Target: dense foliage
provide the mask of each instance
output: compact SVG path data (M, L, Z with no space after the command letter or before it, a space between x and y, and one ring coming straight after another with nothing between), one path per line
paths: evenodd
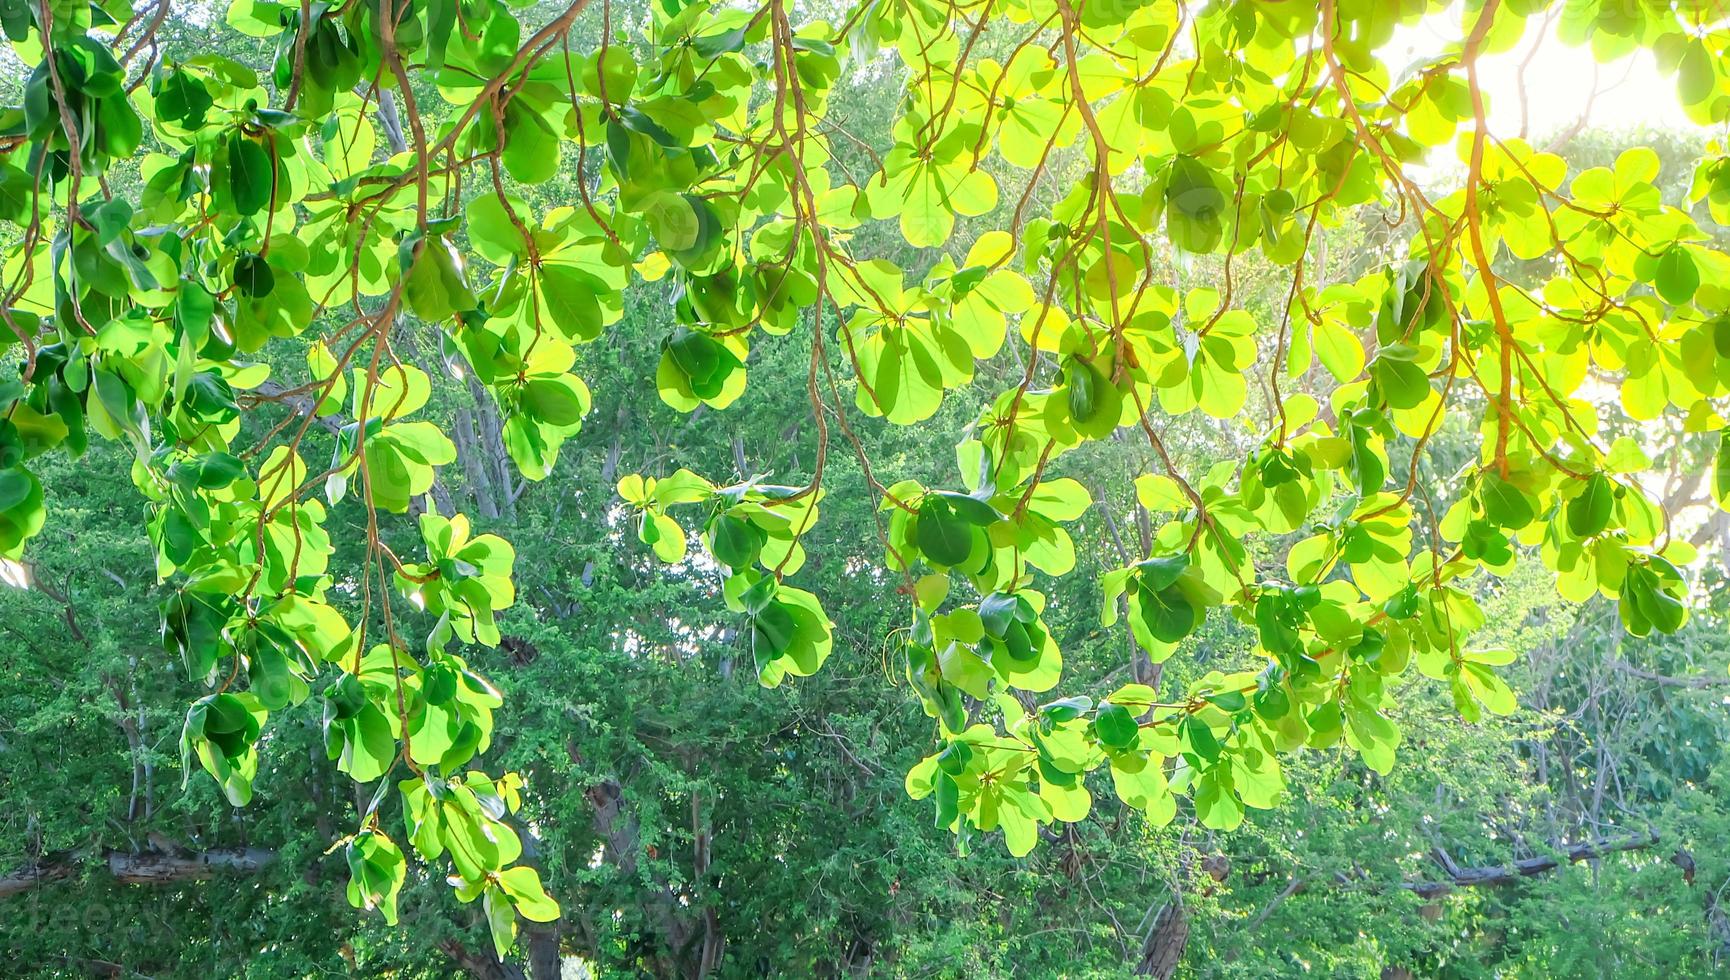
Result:
M1599 631L1686 636L1699 546L1676 521L1687 504L1730 499L1730 443L1719 407L1730 386L1730 259L1712 236L1730 210L1725 149L1636 144L1594 164L1489 131L1477 64L1556 12L1543 3L1150 4L1009 2L526 7L459 1L198 7L8 3L0 21L28 72L0 121L0 219L9 235L0 304L19 372L0 392L0 544L19 582L55 594L40 567L58 493L125 468L147 503L148 553L115 570L79 548L63 568L106 568L127 593L159 582L160 642L199 690L179 726L180 765L245 807L276 756L317 751L361 789L351 792L294 767L321 821L348 795L352 828L288 856L307 866L328 846L345 856L348 901L395 921L417 857L480 910L499 954L561 913L541 876L612 862L678 900L640 903L641 931L592 920L587 949L712 970L731 930L683 911L712 869L704 825L773 782L800 808L800 747L762 753L793 727L837 740L871 787L855 811L899 839L880 776L934 805L936 825L1028 855L1042 837L1071 847L1107 787L1156 828L1179 817L1206 836L1326 782L1301 750L1343 746L1379 775L1419 730L1425 756L1453 730L1428 711L1401 720L1399 702L1437 700L1476 721L1514 713L1514 643L1482 631L1505 598L1479 571L1615 614ZM1647 47L1676 72L1679 99L1701 123L1730 117L1725 29L1711 4L1561 5L1557 32L1607 59ZM824 667L841 638L854 644L853 681L888 663L934 723L903 717L850 734L834 726L886 710ZM133 622L123 672L73 662L58 676L144 717L185 688L142 682ZM778 699L641 668L654 648L731 670L734 646L763 685L812 689ZM665 766L626 817L617 778L557 793L592 752ZM739 816L766 843L729 874L752 881L821 838L793 813L770 826ZM1457 40L1407 66L1382 57L1398 29L1455 12ZM153 719L134 722L128 821L151 809ZM576 494L546 496L597 401L612 445L588 436ZM497 686L473 666L495 649L560 672ZM623 521L668 577L602 562ZM593 812L592 837L529 861L571 808ZM729 783L704 804L688 758L728 749ZM677 874L638 867L674 826L693 855ZM1686 493L1658 492L1658 430L1671 434ZM1641 788L1652 800L1717 779L1713 751L1671 786ZM90 487L108 511L121 554L137 512ZM1094 666L1107 646L1134 670L1065 676L1064 659ZM846 957L764 943L760 965ZM1438 758L1410 778L1459 791L1461 774ZM1541 840L1601 829L1602 786L1591 819L1557 822ZM513 714L502 776L477 764ZM1461 172L1444 186L1415 175L1451 153ZM1348 273L1327 266L1328 241L1358 250ZM1175 882L1194 864L1168 834ZM843 900L820 916L878 917ZM1554 604L1527 594L1507 615ZM642 405L651 374L664 409Z

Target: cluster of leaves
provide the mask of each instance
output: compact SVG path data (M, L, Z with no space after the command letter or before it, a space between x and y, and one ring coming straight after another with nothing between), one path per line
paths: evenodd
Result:
M1392 17L1333 3L1314 11L1079 7L1023 10L1029 28L966 20L956 8L867 13L830 42L894 49L913 77L881 169L853 186L835 185L834 148L816 125L827 86L801 69L810 50L772 4L726 41L765 42L777 94L757 126L736 133L754 181L731 225L741 245L729 282L755 279L765 258L814 282L817 317L835 316L860 410L904 425L921 422L1019 332L1026 376L992 402L960 446L961 490L882 485L886 562L917 600L905 647L907 675L943 737L910 787L939 794L939 823L964 832L1004 826L1003 801L1036 824L1086 813L1035 801L1118 751L1188 793L1208 826L1226 828L1279 798L1279 753L1344 742L1385 773L1400 742L1389 687L1415 661L1422 674L1447 681L1464 716L1513 711L1504 651L1471 649L1482 615L1463 580L1481 568L1505 575L1521 550L1537 551L1567 597L1615 596L1631 633L1678 630L1687 615L1684 569L1695 557L1635 478L1649 463L1632 440L1601 441L1605 411L1584 389L1594 373L1618 378L1622 411L1637 421L1676 411L1693 431L1723 430L1715 333L1730 301L1711 273L1730 263L1688 214L1657 193L1657 156L1646 149L1571 175L1561 158L1488 132L1476 61L1516 43L1536 10L1490 2L1467 10L1458 43L1395 76L1374 54L1396 25L1430 14L1419 4ZM1175 470L1137 482L1141 504L1166 515L1146 560L1105 577L1105 625L1123 602L1134 637L1158 661L1170 655L1218 607L1255 626L1268 667L1240 676L1208 678L1175 702L1067 699L1030 712L1001 691L1052 689L1062 656L1041 621L1034 574L1068 574L1074 551L1057 523L1078 518L1090 502L1079 484L1045 476L1053 462L1080 445L1136 427L1169 464L1149 410L1236 418L1249 406L1250 379L1265 370L1273 393L1260 450L1194 478ZM946 246L960 217L994 211L999 184L1079 149L1084 177L1047 213L981 232L960 260L942 257L919 274L853 251L852 232L867 219L896 219L909 246ZM718 315L698 305L663 357L662 394L676 408L732 403L745 331L782 325L760 296L754 309ZM1312 288L1303 277L1316 228L1380 201L1413 215L1406 250L1355 281ZM1688 8L1641 20L1642 43L1682 57L1681 97L1697 117L1717 120L1729 109L1698 53L1716 65L1724 40ZM1483 451L1445 515L1418 494L1419 460L1451 415L1478 411ZM1294 271L1277 335L1232 301L1231 259L1252 251ZM1156 278L1161 247L1225 257L1225 288L1177 289ZM1466 173L1461 190L1431 201L1405 169L1451 142ZM1066 722L1094 749L1055 765L1036 741ZM1502 253L1514 260L1552 259L1557 274L1529 287L1497 268ZM1627 33L1609 12L1570 20L1569 38ZM1333 389L1280 394L1321 365ZM1258 568L1256 540L1284 552L1283 570ZM1004 40L1007 60L969 56L983 38ZM1694 196L1710 198L1719 169L1703 162ZM771 193L778 210L753 223L749 203ZM970 702L1001 718L998 728L971 724ZM1159 795L1139 784L1119 795L1143 807ZM957 577L980 598L945 606ZM1009 836L1016 852L1037 838L1019 825ZM1118 724L1131 706L1138 738ZM824 346L812 338L814 384ZM728 171L703 186L730 188Z
M523 917L555 915L507 825L517 784L470 768L501 702L448 643L497 644L495 613L514 602L509 546L434 512L421 522L426 561L405 563L378 538L379 514L416 508L457 449L421 411L433 382L397 354L400 322L435 324L443 370L475 379L505 417L503 442L524 479L543 479L591 406L575 353L620 318L630 283L666 281L675 316L654 380L663 400L679 410L724 409L743 395L753 336L804 335L818 464L807 486L717 485L694 473L619 481L646 543L667 562L686 558L688 536L668 507L703 505L702 532L729 607L745 618L763 683L818 670L834 641L818 597L791 585L817 514L833 423L852 445L881 508L885 563L913 603L904 663L942 744L908 779L961 834L1002 829L1014 852L1089 808L1083 773L1108 765L1120 798L1162 820L1185 794L1208 827L1228 828L1281 796L1281 753L1344 742L1385 772L1402 737L1387 712L1407 665L1448 682L1462 713L1512 710L1500 652L1471 649L1482 614L1462 582L1536 551L1566 596L1608 595L1636 635L1683 625L1692 552L1640 484L1641 447L1600 437L1610 413L1724 433L1718 404L1730 389L1730 264L1687 210L1662 199L1650 150L1572 174L1561 158L1489 132L1478 59L1516 44L1546 3L1467 3L1458 41L1396 73L1377 56L1397 28L1456 8L1437 2L1214 5L900 2L853 5L842 23L794 22L787 5L653 4L636 50L613 35L606 1L598 50L571 43L584 0L533 26L500 2L305 6L234 0L226 25L277 45L269 78L215 53L165 60L118 5L7 4L4 29L32 71L21 106L0 111L0 218L9 225L0 316L19 350L20 376L1 390L0 553L15 560L46 520L41 485L26 463L48 450L81 453L91 432L130 448L162 574L178 588L162 610L164 643L211 692L189 711L182 742L238 804L247 802L269 716L321 693L331 756L358 782L399 780L408 838L425 861L449 859L459 899L482 899L502 950ZM1071 523L1091 506L1085 487L1051 472L1076 448L1127 433L1143 438L1168 469L1135 488L1161 522L1142 557L1105 579L1107 625L1122 603L1135 639L1163 660L1214 614L1255 625L1264 667L1200 678L1175 701L1141 686L1029 708L1007 692L1053 690L1062 668L1035 579L1073 571ZM1645 46L1676 66L1682 101L1704 122L1730 117L1729 34L1697 3L1570 6L1560 29L1606 56ZM1007 345L1025 367L961 435L956 490L878 481L848 418L843 386L864 415L919 424ZM828 102L848 64L893 58L908 81L887 152L852 174ZM1304 280L1317 227L1382 204L1406 213L1402 246L1357 280L1318 288ZM1191 475L1173 465L1152 413L1239 418L1262 376L1270 392L1256 452ZM1417 474L1429 440L1453 417L1476 425L1482 448L1446 514L1433 514ZM401 852L380 823L377 792L350 843L356 903L388 909L403 878ZM1292 272L1276 329L1233 298L1232 260L1253 252ZM867 224L893 221L908 246L947 251L963 218L991 224L965 250L911 270L867 253ZM360 567L333 568L328 518L352 492L366 516ZM1165 250L1221 257L1222 286L1184 289L1156 278ZM1459 190L1432 200L1406 171L1452 142L1465 172ZM1696 170L1693 197L1722 218L1730 166L1720 146ZM509 185L549 184L570 167L576 204L536 213ZM303 376L274 382L273 344L314 337ZM437 619L423 642L406 640L394 599ZM1033 192L1068 159L1080 172L1046 209ZM1502 253L1549 264L1534 286L1498 271ZM302 453L330 422L332 463L316 472ZM1332 385L1282 395L1319 363ZM1592 397L1595 377L1617 381L1619 405Z
M722 567L724 599L731 610L747 615L754 659L761 684L776 687L787 675L812 676L828 657L833 647L832 624L814 594L782 583L782 577L797 571L807 558L799 539L817 521L820 490L747 483L718 488L691 471L683 469L662 480L631 474L619 480L618 492L635 511L639 537L662 561L677 562L686 558L688 543L683 527L666 512L672 505L703 504L707 512L702 532L710 556Z

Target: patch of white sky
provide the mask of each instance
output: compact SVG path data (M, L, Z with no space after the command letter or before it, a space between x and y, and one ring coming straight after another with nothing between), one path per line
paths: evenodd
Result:
M1599 63L1589 44L1570 45L1559 39L1554 19L1533 18L1518 45L1482 55L1477 64L1480 86L1486 98L1486 128L1501 139L1523 136L1537 145L1575 126L1617 132L1657 130L1699 134L1703 139L1715 132L1690 120L1679 100L1673 66L1661 65L1654 53L1645 49L1611 62ZM1412 26L1400 28L1378 53L1393 66L1424 62L1460 42L1469 24L1456 8L1447 14L1430 17ZM1438 148L1427 169L1433 177L1461 170L1451 147Z

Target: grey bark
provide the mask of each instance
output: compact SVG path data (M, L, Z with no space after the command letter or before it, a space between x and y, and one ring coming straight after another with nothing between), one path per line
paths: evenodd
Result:
M703 908L699 913L694 895L681 895L665 877L656 874L640 907L667 956L655 974L703 980L718 967L725 946L714 909ZM627 804L621 782L608 777L584 791L592 810L593 825L602 843L602 859L616 867L624 878L634 877L639 869L638 854L642 847L639 821ZM692 799L692 813L697 878L706 875L710 843L699 800ZM566 744L571 760L581 766L583 760L574 742Z
M1180 896L1174 895L1172 899L1160 907L1149 930L1145 934L1138 961L1134 971L1136 975L1154 977L1158 980L1170 980L1180 965L1190 932L1189 916Z
M277 857L274 851L256 848L223 848L188 854L159 851L128 852L111 850L103 853L103 865L115 881L124 884L156 885L208 879L218 873L256 873L273 863ZM0 876L0 898L22 893L40 885L74 876L80 868L79 854L57 856L4 876Z
M1448 893L1458 887L1478 887L1502 885L1557 869L1566 863L1575 863L1613 853L1645 849L1660 842L1659 834L1653 831L1646 834L1615 840L1595 840L1569 846L1554 856L1542 856L1518 860L1505 865L1463 867L1456 865L1446 852L1438 849L1433 857L1447 874L1446 880L1402 883L1401 887L1408 889L1423 897L1433 897Z

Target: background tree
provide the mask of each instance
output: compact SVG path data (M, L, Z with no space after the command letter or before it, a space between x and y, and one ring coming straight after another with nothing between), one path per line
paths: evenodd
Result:
M13 4L2 19L28 72L6 124L0 217L14 225L3 304L20 370L6 397L0 539L40 618L14 686L20 735L94 749L88 785L19 758L27 797L11 890L103 869L123 882L262 871L176 896L265 906L170 959L173 966L299 972L344 956L354 967L495 972L517 936L536 974L567 951L657 974L870 968L1028 970L1075 961L1167 974L1232 895L1258 896L1251 933L1324 892L1365 893L1357 915L1438 917L1435 898L1497 880L1499 861L1605 859L1655 842L1606 832L1686 796L1667 822L1692 834L1714 822L1715 717L1657 696L1711 684L1670 664L1720 655L1688 640L1684 568L1723 534L1717 517L1686 541L1674 521L1723 481L1701 477L1720 445L1726 259L1710 236L1727 171L1715 144L1681 175L1645 144L1593 165L1488 132L1478 59L1516 43L1543 4L1468 8L1459 41L1397 78L1376 56L1395 27L1444 9L1335 6L894 5L509 9L484 2L285 7L242 0L222 21L265 45L210 51L211 12ZM1644 44L1676 68L1681 99L1701 121L1722 121L1724 30L1708 9L1570 10L1560 30L1608 57ZM1291 796L1298 776L1317 809L1363 819L1493 788L1498 806L1448 830L1494 829L1490 843L1453 843L1427 820L1389 822L1385 860L1364 867L1341 836L1311 855L1240 822ZM1675 853L1694 925L1629 929L1631 955L1681 968L1712 956L1717 902L1686 893L1701 866ZM32 934L63 965L144 964L163 954L160 935L113 937L87 922ZM1339 969L1451 969L1462 948L1416 926L1339 959ZM1493 635L1555 604L1486 580L1540 584L1517 554L1547 567L1584 626L1551 640ZM286 947L308 922L336 922L322 868L351 904L418 922L400 933L341 924L336 950ZM1534 709L1566 705L1553 727L1465 739L1443 717L1512 714L1519 670ZM898 815L903 785L975 854L961 863ZM1419 186L1412 165L1452 140L1464 169L1458 188ZM141 653L140 601L156 602L173 678ZM733 684L736 666L770 687L815 674L840 643L850 664L774 696ZM1532 928L1533 905L1473 917L1475 937ZM173 793L167 737L214 778ZM898 710L865 680L903 677L926 717ZM244 811L257 784L304 788L256 819ZM1399 744L1443 751L1384 783ZM145 520L102 477L129 464ZM1093 813L1106 786L1148 819ZM1678 776L1653 777L1630 762L1664 750ZM454 918L431 892L449 882L475 919ZM1441 881L1413 865L1415 838L1431 840ZM1020 865L974 850L999 832ZM1681 636L1637 653L1619 634ZM1547 641L1570 655L1512 667ZM44 531L63 493L74 525ZM1540 940L1506 955L1560 959ZM659 405L623 380L655 376ZM193 699L182 724L155 706Z

